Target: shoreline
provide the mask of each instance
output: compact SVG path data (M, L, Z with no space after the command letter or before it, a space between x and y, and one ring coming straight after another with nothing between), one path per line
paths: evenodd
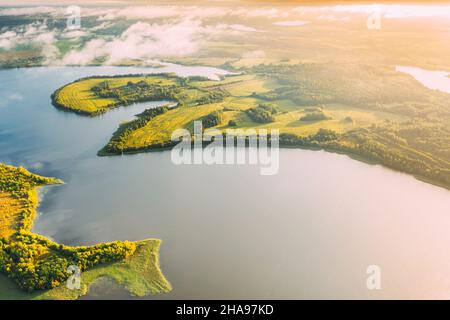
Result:
M171 285L162 272L159 261L159 251L162 240L149 238L132 242L124 241L101 242L90 246L69 246L59 243L48 237L32 231L33 225L38 218L38 209L41 199L39 188L64 184L62 180L37 175L23 168L7 165L0 163L5 175L0 186L6 188L2 192L12 199L16 199L22 203L22 207L14 208L15 223L9 226L11 234L0 237L0 250L9 250L7 246L22 245L27 250L37 250L32 246L39 246L56 258L66 260L67 264L75 264L80 268L82 284L80 289L70 290L65 285L68 275L58 278L58 284L48 288L42 288L38 287L25 289L16 280L25 281L22 274L15 271L16 265L8 259L7 251L2 257L7 266L2 266L1 275L0 283L6 282L0 286L0 299L8 299L10 289L15 291L12 296L18 295L22 299L76 299L88 293L90 285L100 277L107 276L129 291L132 295L143 296L150 294L167 293L172 290ZM21 174L32 182L28 188L23 187L18 195L14 195L8 188L8 182L20 179L13 174ZM79 254L88 256L92 253L101 260L91 265L81 257L73 259ZM42 261L39 254L34 260L29 262L35 264L35 268L39 270L38 261ZM130 251L119 252L121 246L128 246ZM102 252L102 247L110 251L111 256ZM41 275L41 280L46 279L47 275ZM5 214L8 208L4 206Z
M300 146L284 145L280 144L280 149L294 149L314 151L323 151L335 154L345 155L351 159L360 162L371 165L379 165L386 169L399 173L414 177L416 180L450 191L450 186L447 185L441 182L419 174L413 174L392 168L378 161L373 160L356 153L348 152L329 147L321 146L313 147L315 146ZM157 146L150 146L142 147L130 150L125 150L121 152L109 152L104 150L104 148L98 151L97 156L102 157L125 156L129 156L142 153L163 152L171 150L172 146L165 146L161 147Z

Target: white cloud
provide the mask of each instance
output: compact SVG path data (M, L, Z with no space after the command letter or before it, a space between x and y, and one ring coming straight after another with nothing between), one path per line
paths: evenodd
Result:
M450 5L438 6L412 5L407 6L393 5L391 6L381 6L380 10L384 13L384 17L387 18L397 19L400 18L415 18L413 17L422 18L428 18L437 17L446 18L450 18Z
M364 14L367 15L379 11L384 18L398 19L403 18L431 18L435 17L450 18L450 5L431 5L397 4L370 4L366 5L339 5L333 6L311 7L298 7L292 10L301 14L316 13L326 13L330 14L337 13Z
M108 41L101 39L90 40L81 50L71 50L62 60L62 64L87 64L99 57L107 57L107 63L112 64L117 63L126 59L146 59L171 56L172 57L189 55L198 51L202 42L207 39L223 32L223 27L219 26L203 26L200 20L195 20L187 19L174 24L165 23L161 24L142 22L138 22L133 24L118 37Z
M48 64L55 60L59 53L59 51L54 44L56 40L56 35L55 31L49 31L45 21L43 22L35 22L29 25L16 27L12 30L0 34L0 48L10 50L21 44L33 44L41 48L41 55L45 57L44 63Z
M51 32L42 33L33 38L33 41L38 43L45 44L52 44L55 40L55 34L52 30Z
M13 41L9 39L0 39L0 48L8 50L14 47L14 45L15 45Z
M161 56L179 56L188 55L197 51L199 39L198 36L205 33L200 21L194 20L185 20L177 24L152 24L140 22L136 23L131 26L122 34L120 38L108 43L107 46L110 58L108 62L112 63L117 62L123 59L129 58L133 59L142 57L147 58Z
M317 20L321 20L338 21L347 21L351 19L348 16L338 17L334 15L319 15L321 16L317 17Z
M70 39L77 39L84 36L88 35L88 32L81 30L74 30L61 34L62 39L63 38Z
M228 13L231 15L233 15L249 17L266 17L271 19L274 18L280 18L287 17L290 15L289 10L285 9L284 10L276 8L269 8L265 7L267 8L252 9L248 8L238 8Z
M404 4L393 5L387 4L371 5L346 5L324 6L306 6L293 8L273 7L266 6L262 7L203 6L171 5L140 5L120 7L82 7L82 16L97 16L101 20L113 21L120 18L127 19L142 20L160 18L201 18L227 16L250 17L264 17L269 19L282 18L314 13L326 15L331 15L335 13L369 14L378 8L383 12L385 18L431 17L443 17L450 18L450 5L434 5ZM0 15L40 15L63 16L66 12L66 7L41 6L28 7L4 8L0 9ZM341 17L336 20L343 20Z
M2 34L0 34L0 39L15 37L17 34L15 32L11 31L7 31Z
M215 17L219 17L231 14L233 11L233 9L229 7L200 7L191 6L187 7L184 7L182 11L183 16L188 16L192 18L200 18Z
M261 32L261 31L253 27L248 26L240 24L231 24L233 25L229 25L229 28L233 30L245 32Z
M179 6L131 6L123 8L106 9L106 14L101 15L99 18L100 21L107 20L114 20L118 18L135 19L149 19L169 17L174 17L178 16L181 12ZM89 14L94 15L96 11L91 10Z
M7 31L1 34L0 35L0 48L8 50L9 49L13 48L15 45L15 40L17 36L17 35L15 32L11 31Z
M250 51L243 54L242 57L242 58L247 59L261 59L266 57L266 53L262 50L253 50L255 51Z
M291 9L284 9L268 7L255 8L241 7L233 7L229 6L217 7L174 5L146 5L144 6L130 6L119 8L82 8L83 15L98 16L100 21L110 21L120 18L136 20L141 20L161 18L178 18L189 19L208 18L226 16L253 17L280 18L287 18L291 13Z
M263 32L263 31L250 26L239 24L225 24L222 23L215 25L214 28L217 31L224 31L222 32L230 31L234 33L249 32Z
M111 22L102 22L100 25L90 28L90 31L94 32L95 31L105 29L113 25L113 23Z
M281 16L280 10L270 8L244 11L242 8L222 7L170 6L129 6L127 7L103 8L88 7L82 9L82 17L93 16L102 21L99 25L89 29L71 30L48 29L47 21L37 22L24 26L15 27L13 31L5 31L0 38L0 47L8 50L14 48L17 44L30 43L40 46L47 63L79 65L86 65L101 57L107 58L107 64L114 64L127 59L149 59L167 57L187 56L199 51L205 42L224 34L239 36L240 34L263 31L249 25L238 23L230 24L222 23L212 24L205 24L207 17L226 15L253 16ZM58 39L68 39L75 40L87 35L96 35L94 31L113 26L117 19L135 19L140 20L133 24L119 36L99 36L89 41L81 48L73 48L62 58L58 60L59 51L55 45ZM57 10L52 7L27 7L23 8L11 8L7 11L1 9L0 14L64 14L65 10L61 7ZM164 21L152 22L145 20L164 17Z
M48 14L55 14L62 13L63 8L44 6L31 6L29 7L5 8L0 9L0 14L1 16L10 15L27 15Z
M273 24L277 26L303 26L309 23L309 21L293 20L291 21L282 21L274 22Z
M46 21L42 22L35 22L28 25L24 27L24 29L20 30L23 32L23 36L31 36L36 35L40 33L45 32L48 30L47 26Z
M106 54L104 46L105 46L105 41L102 39L95 39L88 42L82 50L73 50L66 54L61 62L62 64L67 65L84 65L88 64L93 61L96 57L100 57Z

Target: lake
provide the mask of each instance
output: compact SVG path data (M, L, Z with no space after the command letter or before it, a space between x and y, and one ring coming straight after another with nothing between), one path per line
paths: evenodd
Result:
M442 71L434 71L426 70L421 68L408 66L397 66L395 71L406 73L412 76L426 87L430 89L437 90L448 93L450 93L450 72Z
M63 179L67 184L44 188L41 193L42 200L34 231L69 245L84 245L119 239L137 240L152 237L163 239L161 253L161 268L175 289L170 294L146 297L152 299L232 299L373 298L450 298L450 192L397 172L353 160L346 156L319 151L285 149L280 151L280 174L262 177L257 166L177 166L171 163L170 152L157 152L111 157L96 157L97 151L106 144L119 123L158 103L145 103L117 109L95 118L88 118L58 110L51 105L50 94L62 85L84 76L172 71L182 75L202 75L214 77L220 71L216 69L170 65L161 69L106 67L73 67L0 70L0 161L14 165L22 165L34 172ZM382 290L368 290L366 286L367 268L370 264L381 267ZM112 287L108 281L104 281L93 289L90 297L129 298L121 289L102 290L101 286Z

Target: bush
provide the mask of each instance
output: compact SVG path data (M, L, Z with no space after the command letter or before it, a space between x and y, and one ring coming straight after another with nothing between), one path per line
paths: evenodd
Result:
M220 113L216 111L202 118L202 124L204 128L208 128L216 126L221 123L221 117Z
M352 117L348 116L344 118L343 121L343 122L348 123L353 123L353 121Z
M315 112L309 113L305 115L300 118L300 121L318 121L327 120L331 119L331 118L321 111L317 111Z
M237 122L234 120L229 120L228 125L230 127L234 127L238 126Z
M267 104L261 104L254 108L253 108L246 110L247 115L249 116L252 121L259 123L269 123L275 121L275 119L273 115L279 112L278 108L274 106Z

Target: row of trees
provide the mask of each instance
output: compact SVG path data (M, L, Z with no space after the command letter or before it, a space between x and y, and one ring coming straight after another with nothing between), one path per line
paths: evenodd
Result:
M23 289L28 291L50 289L55 287L66 281L71 274L68 270L69 266L77 266L82 272L100 264L118 261L125 259L134 253L136 249L136 244L128 241L119 241L88 247L73 247L61 246L48 240L36 239L34 235L30 233L21 233L9 239L0 238L0 270L13 280Z
M123 86L111 88L108 81L105 81L90 89L99 97L102 98L113 98L118 100L120 105L124 105L138 102L164 100L175 100L181 91L176 85L172 85L149 84L143 80L136 83L130 82Z
M316 111L307 113L301 117L300 118L301 121L317 121L328 120L332 118L328 116L321 110L320 111Z
M211 113L206 116L202 118L202 124L203 128L208 128L216 126L220 124L221 120L221 116L220 112L216 111L212 113Z
M108 143L100 152L100 154L105 153L113 154L116 153L121 153L124 151L127 139L132 132L146 125L151 119L168 111L169 109L166 105L161 107L152 108L145 110L142 114L137 115L137 119L126 123L122 124L119 128L113 135L113 136Z
M288 133L284 133L280 134L280 145L288 146L311 147L315 147L319 146L323 143L327 143L334 142L338 140L340 136L339 134L332 130L325 129L321 128L315 134L307 136L300 136L293 134Z
M91 91L101 98L113 98L119 101L117 103L123 105L137 102L165 100L173 100L179 103L179 105L200 105L218 102L222 101L228 94L222 90L204 90L188 86L190 80L186 78L177 78L175 84L167 84L163 85L155 82L150 84L144 80L135 83L130 81L125 85L117 87L111 87L108 81L104 81L93 87ZM190 95L188 90L196 90L197 94Z

